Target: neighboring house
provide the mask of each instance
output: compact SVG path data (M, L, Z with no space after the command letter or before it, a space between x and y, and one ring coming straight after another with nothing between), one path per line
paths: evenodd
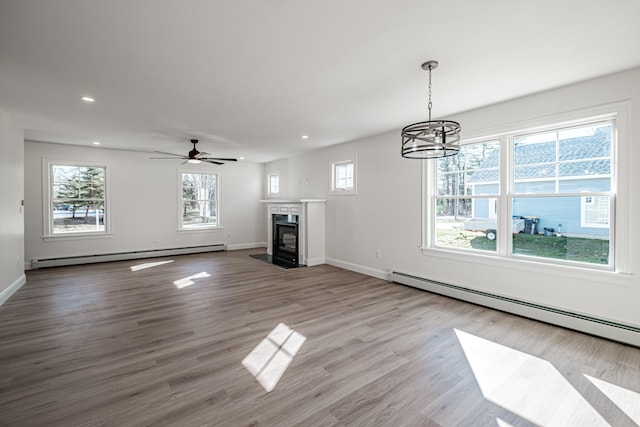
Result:
M592 135L580 136L558 140L542 140L531 143L520 143L516 141L514 145L514 193L519 196L513 199L512 216L517 217L538 217L537 231L541 233L547 228L563 234L579 237L594 237L607 238L609 234L609 197L604 195L576 197L576 193L587 192L609 192L611 183L611 130L609 126L597 128ZM469 180L473 195L488 194L496 194L498 190L499 160L499 151L495 150L479 165ZM472 216L476 218L495 218L497 213L497 199L473 199ZM573 193L572 197L553 198L527 197L528 194L548 194L551 193Z

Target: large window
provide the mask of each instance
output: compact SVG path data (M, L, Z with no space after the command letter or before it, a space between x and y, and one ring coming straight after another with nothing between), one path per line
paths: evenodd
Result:
M219 217L218 194L218 175L207 173L190 173L182 172L181 177L182 190L181 195L181 229L190 229L213 228L220 226Z
M49 195L47 204L48 220L46 226L47 231L44 235L75 235L91 233L105 233L106 181L106 166L102 165L70 164L48 163L48 169Z
M615 175L613 156L615 145L615 120L609 119L548 128L541 131L513 133L489 140L470 143L463 146L459 155L435 160L431 207L434 220L431 227L430 246L449 250L478 251L509 257L527 257L557 263L579 263L613 267L613 246L610 242L614 219Z

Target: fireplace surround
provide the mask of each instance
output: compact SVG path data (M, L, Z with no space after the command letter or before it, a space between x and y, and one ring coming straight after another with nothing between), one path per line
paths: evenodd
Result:
M284 262L288 262L291 267L292 249L294 239L297 252L296 261L296 266L311 266L325 263L325 209L326 199L304 199L292 200L268 199L259 201L267 205L267 253L273 260L276 256L282 259L284 249ZM294 233L292 225L285 222L295 222L298 233ZM276 221L282 224L277 226Z

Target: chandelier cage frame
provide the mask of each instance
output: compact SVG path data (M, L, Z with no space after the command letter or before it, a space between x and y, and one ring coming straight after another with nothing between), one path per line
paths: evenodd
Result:
M416 159L428 159L446 157L452 156L458 154L460 150L460 135L461 127L458 122L449 120L431 120L432 102L432 70L438 67L438 61L428 61L422 64L422 69L428 71L429 77L428 120L411 124L403 128L401 133L402 139L401 153L403 158Z

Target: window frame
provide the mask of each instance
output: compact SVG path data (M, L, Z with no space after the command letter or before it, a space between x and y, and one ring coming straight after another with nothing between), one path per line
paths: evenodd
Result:
M545 265L548 272L563 276L593 278L593 274L606 276L608 280L623 281L630 270L628 255L629 239L622 230L627 230L630 216L628 198L627 161L630 108L629 100L613 103L512 124L467 136L462 144L478 143L491 140L508 138L509 142L501 152L500 166L503 166L500 175L501 182L509 183L509 188L503 189L498 202L498 216L504 220L498 222L498 248L496 252L477 251L435 246L435 209L436 173L435 160L426 160L422 162L423 201L422 206L422 243L421 248L423 255L473 263L479 263L519 269L527 271L538 271L541 265ZM509 223L503 218L511 218L511 205L513 197L528 197L533 195L514 192L511 182L513 155L510 138L518 134L538 132L592 124L605 121L612 121L611 174L611 191L592 194L610 197L610 256L608 265L591 264L547 258L516 255L511 254L513 249L510 233L504 233ZM560 193L559 197L580 196L584 194Z
M43 230L42 239L47 240L99 238L102 237L110 237L112 228L111 223L110 195L109 194L110 186L109 182L110 168L108 164L103 162L51 159L42 158L43 211L42 209ZM96 231L81 231L62 233L55 233L53 221L53 187L54 183L53 170L54 166L84 167L93 168L100 168L104 170L104 193L103 204L104 208L103 217L104 229Z
M218 230L222 229L220 202L220 172L217 170L209 170L186 168L179 168L177 175L177 183L178 187L177 196L177 210L178 232L192 232L214 230ZM216 177L215 182L215 191L216 197L215 201L216 219L216 224L209 223L205 223L197 225L185 226L183 220L183 206L184 201L183 196L183 175L185 174L213 175ZM201 199L204 200L213 200L211 199Z
M267 174L266 187L267 185L267 196L270 197L275 197L280 196L281 193L280 188L280 177L279 172L275 171L277 172L272 172ZM271 180L275 178L277 180L277 184L278 190L277 192L272 191L272 184Z
M357 158L344 160L337 161L331 162L331 180L330 191L331 195L357 195ZM352 186L345 188L340 187L337 182L338 176L337 171L339 167L348 165L352 165Z

